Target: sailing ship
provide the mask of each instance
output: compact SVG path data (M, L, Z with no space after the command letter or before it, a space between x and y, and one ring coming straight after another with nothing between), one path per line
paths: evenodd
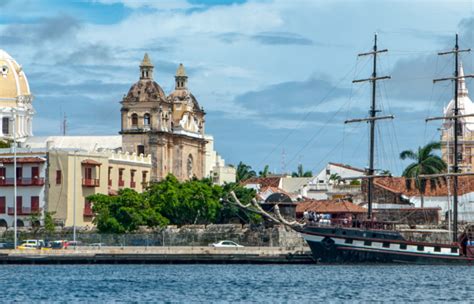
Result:
M458 37L456 33L456 41L454 49L450 51L439 53L439 55L454 54L455 58L455 70L454 77L435 79L434 82L448 80L454 81L454 107L452 115L429 119L428 120L440 119L453 121L454 127L454 164L450 173L444 174L420 176L422 178L435 178L443 176L447 176L453 179L453 203L452 240L450 244L433 243L413 241L405 239L401 233L393 228L396 226L392 223L375 222L372 209L374 186L375 171L374 166L375 134L375 125L378 120L385 119L393 119L393 116L377 116L378 111L376 106L376 85L377 81L391 78L387 76L378 77L377 72L377 55L388 50L377 50L377 35L375 35L373 50L366 53L359 54L359 56L373 56L373 72L371 77L367 79L356 80L352 82L372 82L372 100L368 118L350 120L345 123L360 122L364 121L369 123L370 132L369 151L369 165L365 176L359 177L367 180L368 201L367 220L361 222L324 224L314 223L309 223L302 228L301 233L308 244L316 261L324 263L405 263L432 264L474 264L474 229L470 226L462 234L458 235L458 199L457 194L458 176L467 174L459 173L457 136L459 127L458 119L468 115L459 115L458 94L458 82L465 79L474 77L474 75L459 74L459 54L470 50L459 50Z

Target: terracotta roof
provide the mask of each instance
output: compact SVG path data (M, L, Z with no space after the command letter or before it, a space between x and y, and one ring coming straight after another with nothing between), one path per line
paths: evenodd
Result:
M277 187L267 186L266 187L262 187L257 194L257 198L261 200L265 200L271 195L275 193L280 193L285 195L291 198L292 196L292 195L282 189Z
M297 214L301 214L307 211L313 211L317 213L335 214L336 213L366 213L368 210L360 206L347 201L327 200L311 200L303 202L297 204L296 211Z
M101 164L100 162L90 159L86 159L82 161L81 160L81 164L85 165L89 165L100 166Z
M16 163L44 163L46 160L42 158L38 157L17 157L16 161L18 162ZM13 157L9 157L7 158L0 158L0 163L5 164L14 164Z
M391 192L407 196L420 196L419 191L416 189L414 179L409 180L410 187L407 187L407 179L403 177L382 177L380 178L375 178L374 183L375 185ZM424 196L447 196L448 192L447 181L443 178L438 178L431 181L427 181ZM467 193L474 192L474 176L460 176L458 179L458 194L462 195ZM450 188L452 194L453 189L453 185L451 182Z
M366 172L365 171L365 170L358 168L353 167L349 165L338 163L329 162L330 165L336 166L344 168L351 170L358 171L362 173Z
M253 177L242 182L242 185L255 184L259 184L261 188L268 187L279 187L280 183L281 177L268 177L262 178L264 177Z

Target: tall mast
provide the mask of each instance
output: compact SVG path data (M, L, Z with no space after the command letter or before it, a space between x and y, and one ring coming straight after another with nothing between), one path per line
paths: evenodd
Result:
M372 77L366 79L354 80L353 83L363 82L370 81L372 84L372 96L371 105L369 113L369 118L363 119L359 119L349 120L345 122L347 123L365 121L369 122L370 126L369 156L369 167L367 171L368 187L368 194L367 198L368 206L368 211L367 215L368 219L372 219L373 188L373 179L375 171L374 165L375 151L375 126L376 120L381 119L393 118L393 116L385 116L377 117L377 113L378 111L376 105L376 84L378 80L390 79L390 76L377 77L377 54L380 53L387 52L387 49L379 50L377 48L377 33L374 36L374 42L373 51L365 53L358 54L358 56L364 56L373 55L373 68Z
M459 80L461 79L474 77L474 75L459 76L459 53L464 52L469 52L470 49L459 50L458 34L455 35L455 45L453 51L441 52L437 54L440 55L454 54L455 58L455 66L454 77L442 78L432 80L435 82L449 80L454 80L454 107L452 115L451 117L448 113L447 117L442 117L442 119L452 119L454 124L453 130L454 142L453 164L452 168L453 186L453 209L452 232L452 241L457 243L458 239L458 187L459 159L462 159L462 155L459 151L458 143L459 123L458 123L460 116L468 116L466 115L459 115Z

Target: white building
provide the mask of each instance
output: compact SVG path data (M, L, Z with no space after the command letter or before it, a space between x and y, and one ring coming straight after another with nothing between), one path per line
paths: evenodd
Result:
M28 80L21 66L6 52L0 49L0 136L0 140L4 141L13 139L13 134L15 133L18 141L21 141L28 136L32 136L32 119L35 112L32 105L33 97L30 91ZM16 132L13 132L13 126L14 122L13 117L16 119Z
M205 177L210 177L215 184L223 185L225 183L231 183L236 181L236 169L233 167L225 165L225 161L214 149L214 139L212 135L205 135L206 144L205 161Z

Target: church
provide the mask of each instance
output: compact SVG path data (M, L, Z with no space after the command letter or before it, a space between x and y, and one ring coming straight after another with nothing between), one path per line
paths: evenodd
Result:
M459 147L457 156L459 165L461 172L472 172L474 163L474 117L461 117L458 122L459 126L458 131L458 139ZM443 124L441 135L442 155L443 160L451 167L454 165L454 142L453 131L454 125L451 119ZM474 104L468 95L468 90L466 84L465 79L461 78L458 83L458 95L459 115L470 115L474 114ZM452 99L444 109L444 116L449 116L453 115L455 101ZM459 66L459 77L464 76L464 71L462 65Z
M139 80L132 86L121 102L121 121L122 149L127 152L139 154L151 155L152 163L151 180L159 180L171 173L181 180L186 180L195 177L200 179L206 176L205 169L206 141L204 133L205 117L205 112L188 88L188 79L184 66L180 63L175 76L175 89L167 96L157 82L153 80L153 72L154 66L146 53L140 65Z

